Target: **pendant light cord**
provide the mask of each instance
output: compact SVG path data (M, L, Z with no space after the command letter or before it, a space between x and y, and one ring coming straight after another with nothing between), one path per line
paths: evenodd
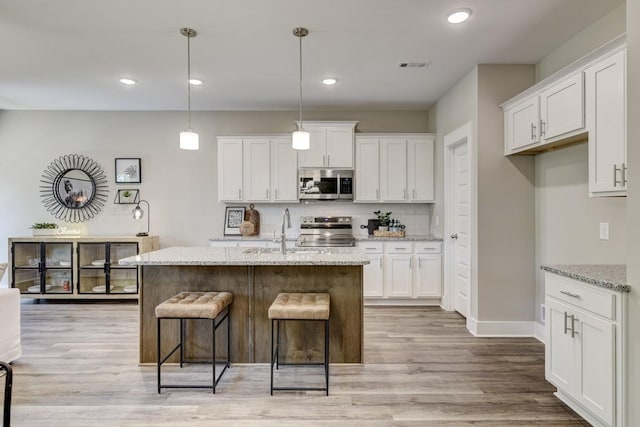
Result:
M191 97L190 68L191 70L190 63L190 40L191 36L187 34L187 41L188 63L188 67L187 65L188 75L187 83L188 89L188 128L190 132L192 130L191 121Z
M299 129L301 130L303 129L302 112L302 36L298 36L299 40L299 113L300 119L299 117L300 124Z

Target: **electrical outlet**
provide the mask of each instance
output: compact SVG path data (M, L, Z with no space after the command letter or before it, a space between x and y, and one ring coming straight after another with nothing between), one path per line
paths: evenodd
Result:
M609 223L600 223L599 226L599 234L600 240L609 240Z

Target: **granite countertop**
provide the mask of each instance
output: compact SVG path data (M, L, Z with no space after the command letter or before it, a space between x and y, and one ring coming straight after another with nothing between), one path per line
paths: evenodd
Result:
M291 249L284 255L277 251L273 252L266 249L226 247L222 248L204 247L171 247L118 260L120 265L204 265L249 266L272 265L311 266L326 266L363 265L371 263L368 257L361 248L302 248Z
M228 241L232 242L249 241L273 241L274 238L273 235L260 235L258 236L246 236L248 237L240 236L233 236L211 237L207 240L213 242ZM298 237L288 236L284 239L287 241L296 241ZM279 242L279 234L277 237Z
M571 264L573 265L541 265L542 270L581 281L592 285L606 288L622 292L629 292L631 289L627 282L626 275L626 265L587 264L583 265Z
M441 238L435 237L431 235L407 235L404 237L378 237L371 235L357 235L353 237L355 237L357 241L420 241L434 241L441 242L444 240Z

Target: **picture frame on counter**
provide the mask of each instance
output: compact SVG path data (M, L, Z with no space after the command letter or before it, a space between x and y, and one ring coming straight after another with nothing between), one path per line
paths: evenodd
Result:
M141 158L115 158L115 183L141 183Z
M226 207L225 213L224 232L224 236L241 236L241 225L244 220L245 213L246 207Z

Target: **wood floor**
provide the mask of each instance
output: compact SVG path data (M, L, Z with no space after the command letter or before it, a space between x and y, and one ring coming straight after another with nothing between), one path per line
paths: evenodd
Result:
M384 426L569 426L588 425L552 395L553 387L544 380L544 346L534 339L473 338L466 330L461 316L435 308L369 308L365 310L365 365L331 365L330 394L327 398L319 392L269 394L269 365L233 365L222 378L216 396L205 390L164 390L160 396L156 392L155 366L138 366L138 306L130 304L44 304L22 303L23 357L14 363L13 426L321 426L333 425ZM198 365L195 369L186 368L176 376L170 377L180 368L168 366L167 380L209 379L205 366ZM307 381L322 381L315 368L303 368ZM296 373L284 368L278 380L289 381Z

